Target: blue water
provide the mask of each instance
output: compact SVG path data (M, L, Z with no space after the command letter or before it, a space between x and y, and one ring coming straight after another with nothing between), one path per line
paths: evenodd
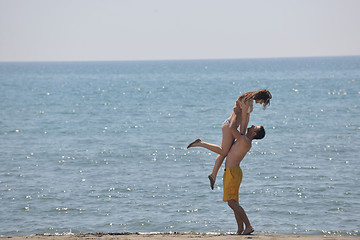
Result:
M324 234L359 235L360 223L359 151L360 139L360 57L334 57L330 58L304 58L237 60L118 62L28 63L0 63L0 235L16 235L42 233L137 232L237 232L233 211L222 200L222 169L214 190L210 189L207 176L211 171L216 155L205 149L197 148L186 149L188 143L199 137L208 142L221 144L221 124L231 113L234 102L240 94L262 88L268 88L273 96L270 107L263 111L260 105L255 105L249 124L264 125L268 135L262 140L257 141L242 163L244 176L240 191L240 203L247 212L251 222L258 234L270 233L287 234Z

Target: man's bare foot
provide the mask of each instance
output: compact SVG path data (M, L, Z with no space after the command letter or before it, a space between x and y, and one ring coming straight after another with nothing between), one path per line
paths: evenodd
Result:
M208 176L208 177L210 181L210 185L212 190L214 190L214 188L215 180L211 174Z
M187 146L187 148L199 146L200 145L196 145L202 141L199 139L197 139L191 143Z
M237 230L239 231L235 234L239 235L243 235L244 231L243 228L242 230Z
M249 235L254 232L254 229L251 227L247 228L246 228L244 232L243 231L242 235Z

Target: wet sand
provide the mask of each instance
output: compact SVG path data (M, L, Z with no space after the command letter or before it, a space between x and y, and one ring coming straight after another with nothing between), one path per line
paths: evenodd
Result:
M360 240L360 236L315 236L293 235L259 235L255 234L251 235L246 235L238 236L240 235L222 234L184 234L180 233L170 234L140 234L118 233L95 233L93 234L85 234L63 235L38 235L16 236L6 236L0 237L1 240L5 239L16 240L22 240L26 239L30 240L34 239L43 240L69 240L73 239L90 240L117 240L115 239L124 240L168 240L189 240L191 239L208 240L247 239L248 240Z

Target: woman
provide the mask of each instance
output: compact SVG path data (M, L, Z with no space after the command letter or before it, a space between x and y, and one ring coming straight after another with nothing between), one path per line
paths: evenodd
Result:
M238 98L235 104L233 113L230 117L225 120L222 126L222 143L220 148L220 146L204 142L199 139L197 139L193 142L189 144L187 148L194 147L203 147L209 150L219 154L216 158L212 173L208 176L210 181L211 188L214 189L214 186L216 179L217 174L235 139L234 138L231 132L230 125L231 121L236 119L235 110L239 113L241 112L241 117L239 122L236 122L236 127L240 126L240 133L245 135L246 131L249 121L250 114L253 110L253 101L260 104L263 104L264 111L270 103L270 99L272 98L271 94L268 90L264 89L259 90L254 92L249 92L242 95Z

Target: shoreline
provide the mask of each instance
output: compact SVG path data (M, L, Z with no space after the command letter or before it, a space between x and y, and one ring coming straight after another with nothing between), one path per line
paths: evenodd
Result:
M127 240L142 240L146 239L153 240L163 240L167 239L180 240L187 240L196 238L203 240L215 240L238 239L265 240L337 240L360 240L360 236L352 236L330 235L300 235L264 234L239 235L228 233L229 234L206 233L136 233L130 233L124 232L122 233L98 233L76 234L38 234L30 235L8 236L0 236L0 239L4 239L21 240L27 239L52 240L68 240L73 239L92 240L90 239L99 240L108 240L112 239Z

